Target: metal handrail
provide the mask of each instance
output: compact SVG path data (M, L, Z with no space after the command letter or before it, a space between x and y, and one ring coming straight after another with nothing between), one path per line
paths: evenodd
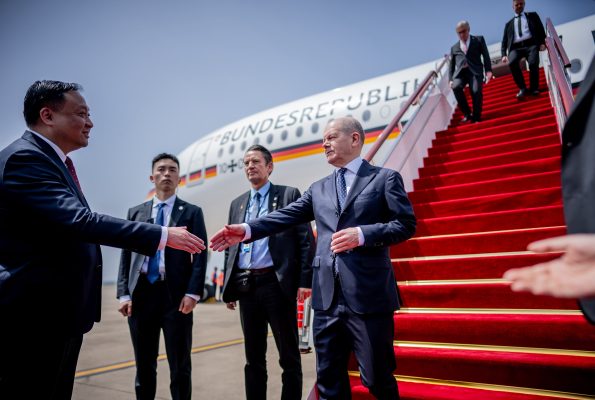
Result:
M554 41L555 46L561 58L563 64L565 68L570 68L571 64L570 60L562 44L559 36L550 18L546 18L546 28L547 32L550 32L552 37Z
M364 159L369 162L371 161L382 146L391 133L397 126L403 117L411 107L418 104L425 93L428 89L433 79L438 78L438 71L440 71L448 60L448 55L445 55L443 60L435 70L430 71L422 82L417 88L397 114L385 128L381 134L380 134L372 147L365 156Z
M546 35L545 42L549 64L550 79L547 80L550 87L550 94L554 106L556 110L558 125L561 133L564 126L567 116L570 112L574 103L570 80L566 72L566 68L570 67L571 64L550 18L546 18Z

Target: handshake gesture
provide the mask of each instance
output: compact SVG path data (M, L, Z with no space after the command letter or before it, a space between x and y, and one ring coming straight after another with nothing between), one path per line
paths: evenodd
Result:
M226 225L214 235L211 239L210 248L216 251L220 252L225 250L231 246L240 243L244 239L246 232L245 227L241 224L234 224L230 225Z
M176 249L185 251L192 254L201 253L206 247L203 240L198 237L192 233L188 232L187 227L184 226L180 227L168 227L168 234L166 246Z

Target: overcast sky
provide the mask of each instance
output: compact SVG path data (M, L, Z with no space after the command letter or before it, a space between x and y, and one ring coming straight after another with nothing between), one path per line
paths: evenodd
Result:
M512 17L512 0L351 1L327 0L243 0L175 0L171 1L135 0L0 0L0 149L23 134L22 101L29 84L41 78L82 83L95 126L91 133L90 146L72 154L86 196L94 210L124 217L128 208L143 201L149 189L150 159L161 151L177 153L201 136L235 120L289 101L433 60L442 56L457 39L453 28L460 19L468 19L472 33L484 35L488 44L500 42L505 22ZM595 13L595 0L527 0L526 11L538 11L544 21L549 15L556 25ZM115 280L117 252L107 250L105 281Z

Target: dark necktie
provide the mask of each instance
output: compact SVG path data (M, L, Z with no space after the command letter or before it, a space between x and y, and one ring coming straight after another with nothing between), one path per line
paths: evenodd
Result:
M147 277L150 283L153 283L157 281L160 275L159 270L159 264L161 256L161 250L158 250L154 256L149 258L147 273ZM158 210L155 222L155 224L162 226L164 225L164 211L165 203L159 203L158 206Z
M341 168L337 170L336 179L337 195L339 206L339 213L343 211L344 206L347 194L345 176L346 168Z
M65 165L66 165L69 172L76 184L81 194L83 193L74 165L72 161L69 157L66 157L65 161Z
M518 33L519 39L522 35L522 30L521 19L521 15L518 15L517 17L517 21Z

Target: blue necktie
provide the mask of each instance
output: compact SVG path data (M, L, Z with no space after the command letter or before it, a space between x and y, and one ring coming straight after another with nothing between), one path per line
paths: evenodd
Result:
M346 184L345 177L346 168L340 168L337 172L336 179L337 195L339 206L339 212L342 212L345 202L347 194Z
M148 264L147 277L150 283L152 284L158 280L160 276L159 269L159 264L161 256L161 252L159 249L154 256L150 258ZM155 224L162 226L164 225L164 209L165 203L161 203L156 207L158 207L157 218L156 216Z
M250 220L252 220L258 218L258 216L260 209L260 204L261 194L257 191L254 197L254 202L253 207L250 213ZM251 267L255 258L255 242L253 242L252 245L250 256L250 265Z

